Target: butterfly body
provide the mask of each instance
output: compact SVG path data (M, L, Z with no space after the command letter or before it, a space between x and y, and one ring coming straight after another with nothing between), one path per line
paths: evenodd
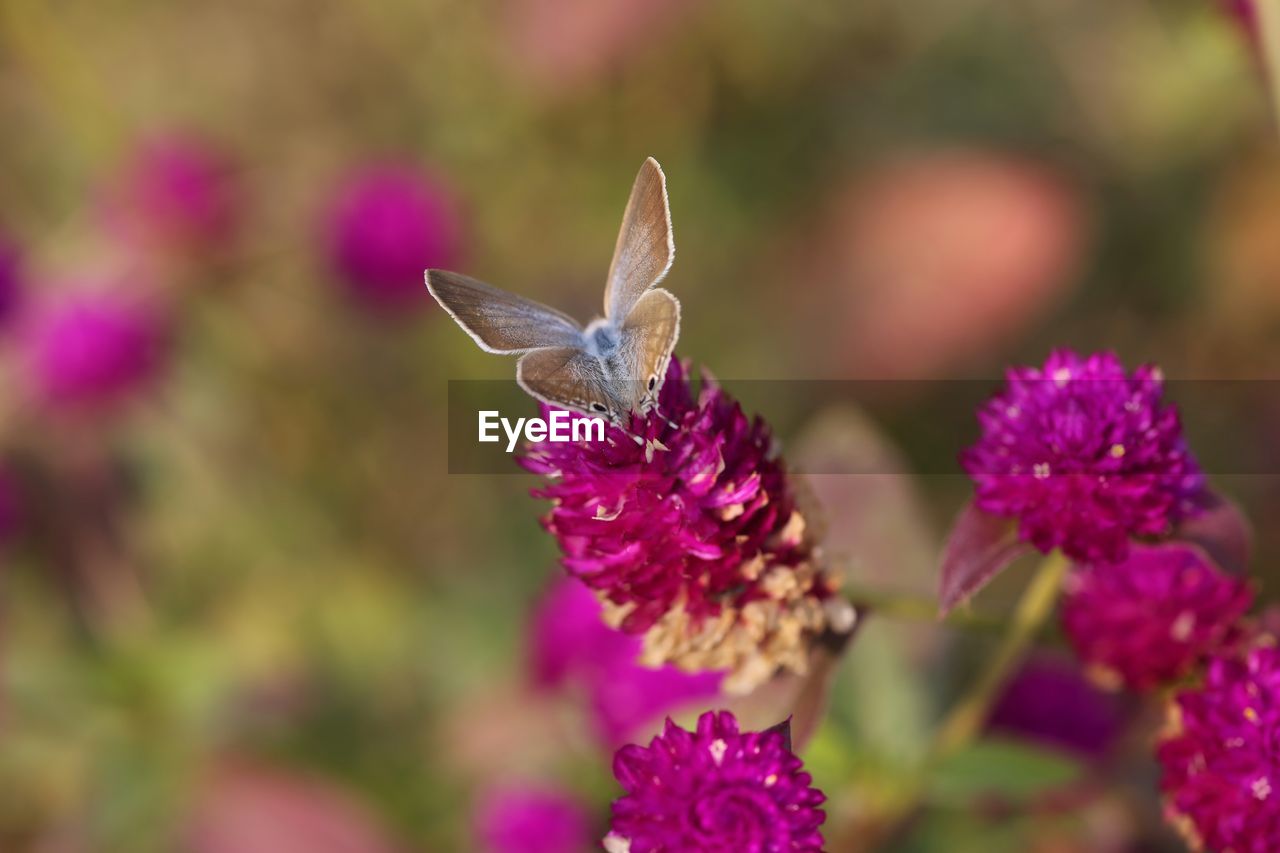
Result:
M596 318L585 328L583 345L589 353L604 363L616 359L619 353L621 338L620 332L612 322L605 318Z
M457 323L486 352L520 355L515 378L527 393L548 404L604 417L621 426L630 412L645 413L654 408L679 331L680 304L670 292L656 286L670 267L675 254L664 177L657 162L650 157L641 167L628 202L608 276L604 301L605 314L584 327L560 311L454 272L427 270L426 279L430 292Z

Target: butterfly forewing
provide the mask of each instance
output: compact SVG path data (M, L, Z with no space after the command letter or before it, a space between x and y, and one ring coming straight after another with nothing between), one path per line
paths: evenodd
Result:
M643 294L665 276L674 259L674 245L664 174L656 161L651 156L643 164L637 176L624 215L607 280L604 302L605 316L618 322L625 317Z
M430 269L426 274L428 290L455 320L484 350L495 353L516 353L540 348L580 346L582 342L582 329L572 318L552 308L457 273Z

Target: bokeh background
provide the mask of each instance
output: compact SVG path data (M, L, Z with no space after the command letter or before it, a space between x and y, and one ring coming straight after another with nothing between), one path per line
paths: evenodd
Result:
M782 3L759 0L470 0L170 3L2 0L0 7L0 495L0 851L238 853L576 850L603 834L614 789L608 756L669 709L681 717L717 701L708 682L634 671L627 642L600 632L589 602L554 583L556 554L524 475L447 475L447 380L511 377L512 362L482 354L424 293L423 267L454 267L588 318L596 309L625 196L641 159L654 154L667 172L679 254L668 284L685 305L679 353L728 379L889 379L874 400L766 396L788 456L809 464L854 588L895 593L920 620L869 623L839 673L830 718L804 756L829 802L830 849L1109 851L1180 849L1158 818L1149 710L1091 690L1069 660L1046 650L1011 688L986 739L931 780L926 813L886 836L873 830L920 756L932 723L990 642L990 622L1022 579L1011 571L960 627L938 628L929 611L938 538L966 490L945 462L976 433L968 411L922 425L911 413L950 379L994 379L1006 363L1041 360L1053 345L1116 349L1128 363L1155 359L1174 379L1268 379L1280 367L1280 157L1246 5L1195 0L946 0ZM1248 440L1275 472L1280 403L1258 383L1247 423L1183 411L1203 456ZM1266 597L1279 547L1280 483L1237 466L1215 483L1242 503L1259 528L1255 571ZM843 464L878 473L835 477Z

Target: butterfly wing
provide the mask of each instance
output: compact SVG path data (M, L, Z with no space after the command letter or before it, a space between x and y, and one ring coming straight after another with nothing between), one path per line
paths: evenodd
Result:
M427 287L432 295L458 324L488 353L515 353L548 347L580 346L582 342L582 328L570 317L554 309L461 274L435 269L426 271Z
M599 360L577 347L558 347L532 351L522 356L517 364L517 383L530 395L548 404L589 414L608 416L612 420L618 419L625 408L613 392Z
M673 294L663 288L655 288L641 296L621 325L620 355L627 378L633 382L633 399L639 403L656 398L666 374L667 366L679 334L680 324L680 303Z
M604 299L605 316L615 321L627 316L640 297L666 275L674 259L674 243L664 174L656 161L651 156L643 164L636 178L624 215L608 276Z

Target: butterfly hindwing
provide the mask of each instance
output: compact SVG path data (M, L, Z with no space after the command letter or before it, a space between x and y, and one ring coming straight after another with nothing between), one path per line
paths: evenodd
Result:
M627 377L632 380L634 406L648 397L655 398L665 376L668 363L679 334L680 324L680 303L673 294L663 288L656 288L642 295L622 322L620 353Z
M577 347L558 347L531 351L522 356L517 364L517 383L530 395L550 405L573 410L587 414L608 416L611 420L619 418L625 407L615 394L598 359Z

